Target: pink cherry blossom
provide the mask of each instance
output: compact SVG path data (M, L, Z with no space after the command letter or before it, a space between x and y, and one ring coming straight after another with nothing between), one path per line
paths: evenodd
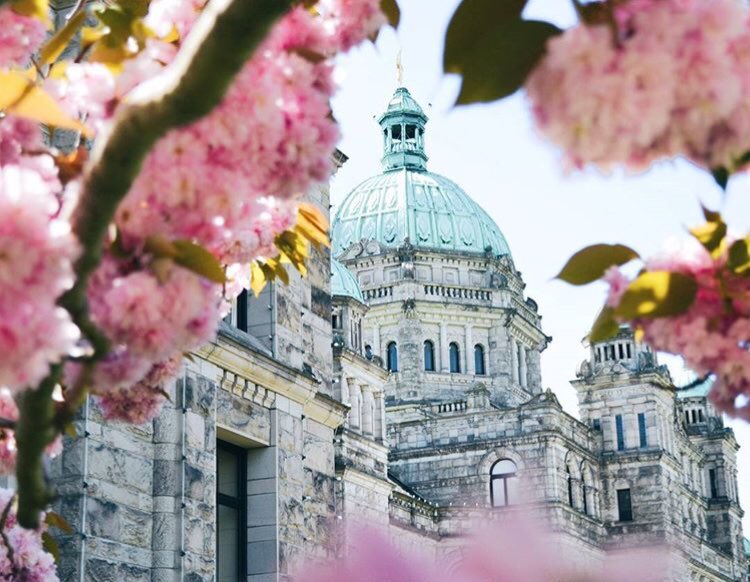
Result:
M15 12L6 4L0 8L0 68L5 68L17 66L22 67L28 63L32 54L39 48L46 36L46 27L41 21L35 18L21 15Z
M180 368L182 357L182 353L177 353L168 359L153 365L144 378L133 386L101 391L97 399L99 405L105 418L109 420L119 420L134 424L142 424L151 420L158 415L166 399L165 384L176 376Z
M683 156L705 167L725 166L733 170L737 159L750 148L750 112L747 105L750 88L750 66L746 57L750 48L750 12L737 0L650 0L623 3L616 8L619 46L615 43L611 29L605 25L577 25L548 42L546 56L528 79L526 87L537 125L541 132L562 148L567 164L578 168L591 164L603 169L624 166L633 170L644 169L657 160Z
M645 340L656 349L682 356L688 366L700 375L712 373L717 376L709 397L719 410L750 420L750 406L746 400L744 404L739 396L750 396L750 279L736 275L726 268L726 254L713 258L695 239L688 239L682 244L670 243L665 251L646 261L646 268L651 271L668 271L691 276L697 283L696 297L687 311L673 317L640 318L627 323L643 330ZM604 278L610 286L610 306L616 306L624 284L620 276Z
M52 555L44 550L41 535L44 531L44 526L38 530L25 529L19 526L16 519L15 510L11 508L3 528L3 532L13 550L13 558L12 563L5 542L0 539L0 581L7 582L22 580L26 582L57 582L59 579L57 575L55 561ZM6 489L0 489L0 512L4 511L8 504L13 502L13 491Z
M79 253L68 224L55 218L59 205L50 187L50 183L38 172L15 165L0 166L0 384L16 391L36 384L47 374L50 364L56 362L74 346L78 334L67 313L55 305L58 296L72 285L72 262Z

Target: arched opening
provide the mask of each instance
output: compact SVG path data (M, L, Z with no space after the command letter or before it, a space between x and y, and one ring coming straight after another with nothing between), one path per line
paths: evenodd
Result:
M461 369L460 362L460 352L458 344L453 341L449 346L449 353L450 373L460 373Z
M387 369L391 372L398 372L398 350L396 342L390 342L387 346Z
M583 514L590 515L589 507L589 502L587 494L592 490L593 484L589 473L588 468L584 462L581 463L580 472L581 477L580 488Z
M478 343L474 348L474 357L475 375L486 375L484 347Z
M490 471L490 489L491 505L494 507L504 507L516 502L518 476L516 464L511 459L502 459L493 464Z
M432 341L426 340L424 343L424 367L425 371L435 371L435 364L434 345Z
M568 495L568 503L570 507L574 507L573 477L571 473L570 466L566 464L567 491Z

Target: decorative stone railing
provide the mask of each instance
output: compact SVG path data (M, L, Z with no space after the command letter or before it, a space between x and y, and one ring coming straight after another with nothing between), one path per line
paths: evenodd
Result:
M363 295L366 300L384 298L393 296L393 286L384 286L381 287L363 290Z
M492 300L492 292L485 289L445 286L446 285L424 284L424 292L426 296L431 296L473 300L488 301Z
M462 412L468 410L468 405L467 401L463 400L461 401L457 401L437 404L432 406L432 411L438 413L438 414L445 413Z

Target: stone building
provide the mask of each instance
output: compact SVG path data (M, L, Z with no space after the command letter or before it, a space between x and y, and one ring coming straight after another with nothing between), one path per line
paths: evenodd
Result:
M676 561L674 580L739 581L748 577L737 488L737 442L706 399L707 383L677 393L666 368L624 328L614 340L593 346L572 381L579 397L580 420L563 411L553 392L542 387L540 357L549 342L536 302L524 294L525 285L504 236L493 220L454 182L428 171L425 144L426 115L406 88L398 88L379 121L383 138L383 173L364 181L341 203L332 226L333 253L314 251L305 280L290 272L290 285L272 284L257 298L241 294L215 340L187 359L161 416L146 426L105 425L93 401L80 414L78 434L49 469L59 492L58 508L77 532L62 540L61 580L205 581L287 581L299 559L335 557L349 551L347 529L362 522L389 531L400 546L460 560L463 534L479 520L501 520L523 507L548 524L556 542L580 563L596 562L624 548L665 545ZM312 192L309 200L328 213L328 191Z

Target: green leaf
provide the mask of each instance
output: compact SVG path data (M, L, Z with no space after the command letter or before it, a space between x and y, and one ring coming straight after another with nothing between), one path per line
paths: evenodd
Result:
M729 247L727 266L735 273L742 275L750 274L750 237L747 237L736 241Z
M64 517L59 514L55 512L50 511L46 513L45 522L48 526L56 528L63 532L63 533L70 534L74 533L74 529L67 521Z
M216 283L222 284L226 282L226 278L224 270L221 264L215 256L207 250L200 246L188 240L181 239L172 242L177 252L173 260L178 264Z
M380 7L387 19L389 24L395 29L397 29L399 25L401 16L399 7L396 0L381 0Z
M573 255L568 261L556 278L560 279L574 285L585 285L601 278L608 269L613 266L619 266L639 257L638 253L626 246L618 244L613 245L607 244L598 244L584 248Z
M615 310L615 316L622 319L631 320L644 317L648 318L667 317L678 315L687 311L694 301L697 290L697 284L694 278L686 274L663 271L653 271L643 273L632 282L621 298L619 303Z
M60 555L59 548L57 543L53 536L47 531L46 531L41 534L41 537L44 551L52 555L56 563L59 563Z
M703 212L707 222L703 225L690 229L690 233L708 250L712 257L716 258L721 251L721 247L727 232L727 226L719 213L703 207Z
M41 49L39 55L39 64L44 65L53 63L58 59L84 22L86 18L86 14L85 10L80 10L73 15L47 42Z
M456 105L495 101L511 95L521 88L530 74L544 55L548 39L558 34L562 31L552 24L541 21L519 20L497 28L491 34L483 36L466 56L462 69L463 81Z
M520 20L522 12L528 0L463 0L456 10L451 19L446 33L445 40L443 63L444 73L461 73L465 65L467 54L474 54L472 49L483 36L491 35L495 28L504 24Z
M717 184L724 190L726 190L729 178L730 178L730 173L728 169L724 167L719 167L711 169L712 176Z
M604 341L613 337L618 333L620 325L614 316L614 310L610 307L605 306L600 312L592 327L588 338L590 343L596 343Z

